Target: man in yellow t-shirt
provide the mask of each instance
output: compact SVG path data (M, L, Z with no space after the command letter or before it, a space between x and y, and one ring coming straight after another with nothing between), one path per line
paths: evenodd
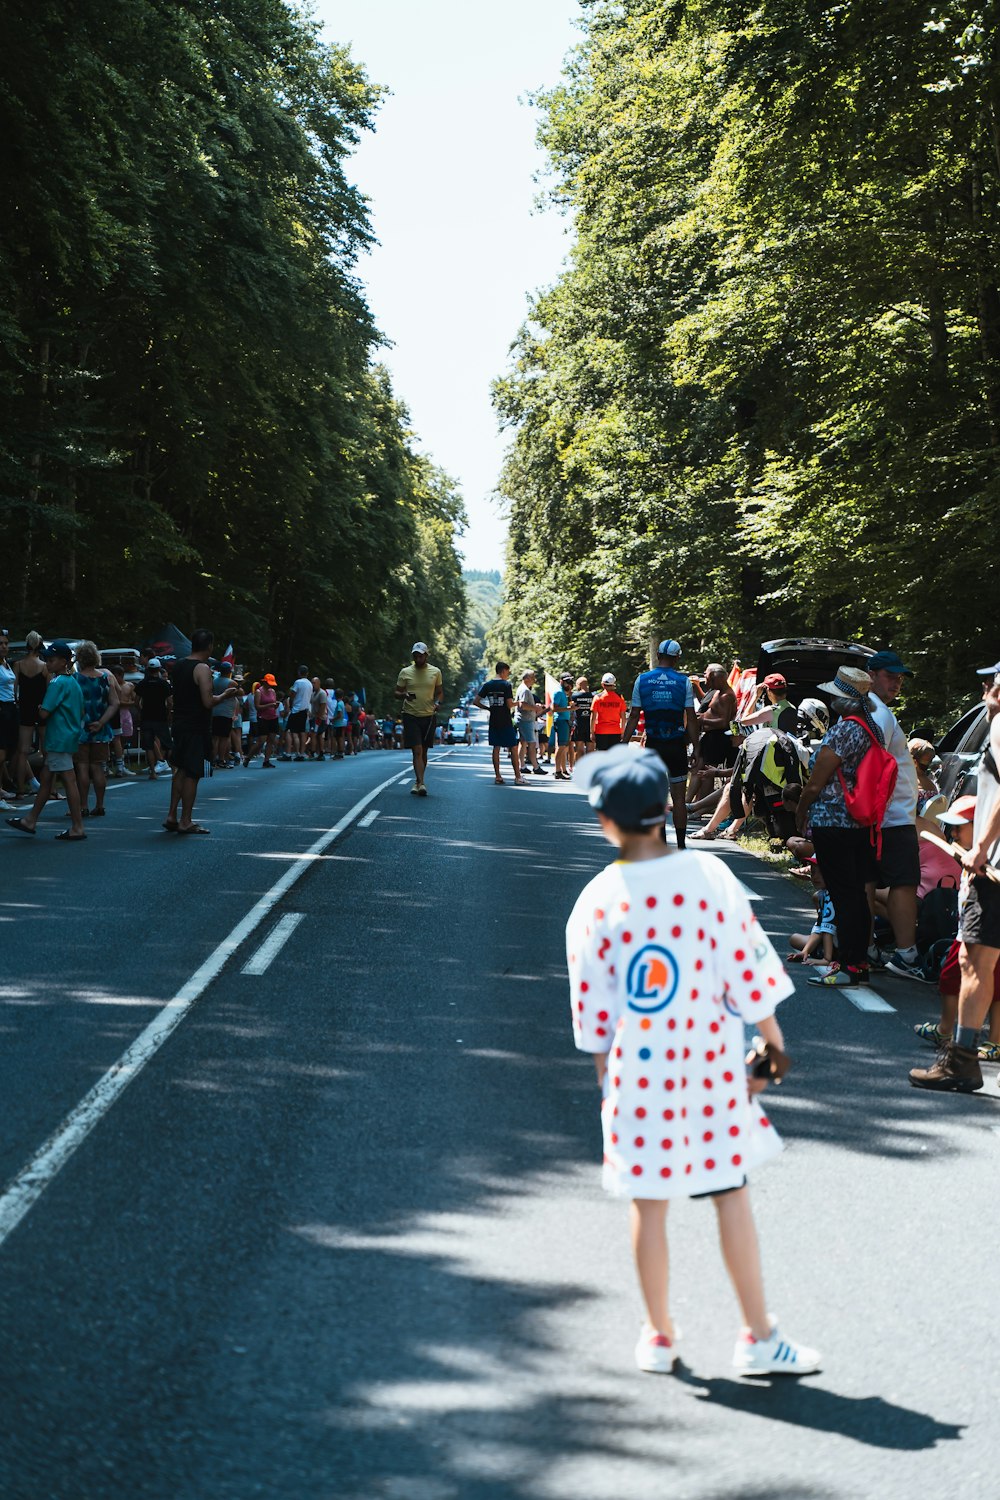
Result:
M427 791L424 782L429 747L434 743L435 713L443 698L443 683L441 671L428 663L428 648L425 642L417 641L412 648L413 663L400 671L395 690L395 697L403 699L402 719L404 748L411 748L415 780L410 790L412 795L427 796Z

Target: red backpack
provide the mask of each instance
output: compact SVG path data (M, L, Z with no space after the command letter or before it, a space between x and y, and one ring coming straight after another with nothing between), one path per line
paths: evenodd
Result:
M888 752L864 719L851 715L846 719L861 726L869 737L870 743L858 766L854 789L848 787L842 769L837 769L847 811L859 825L871 828L871 840L876 849L877 857L881 857L882 823L895 788L899 767L894 756Z

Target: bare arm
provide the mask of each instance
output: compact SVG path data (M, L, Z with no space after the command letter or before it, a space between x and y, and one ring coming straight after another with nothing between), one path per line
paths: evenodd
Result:
M963 857L963 865L973 873L980 874L984 871L988 862L989 851L1000 836L1000 800L994 807L992 814L980 837ZM992 719L990 727L990 746L995 760L1000 764L1000 713Z
M624 731L624 737L626 741L630 741L636 729L642 710L634 705L630 708Z
M841 759L831 747L825 745L820 748L810 777L802 791L796 811L796 827L801 834L808 822L808 811L820 792L832 778L841 763Z
M88 732L93 733L105 727L119 710L119 697L115 680L110 674L104 670L103 674L107 683L108 693L108 702L105 710L101 717L87 726Z

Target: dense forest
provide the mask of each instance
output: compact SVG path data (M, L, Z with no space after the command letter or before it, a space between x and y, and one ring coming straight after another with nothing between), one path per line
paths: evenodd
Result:
M630 671L643 663L651 631L679 637L693 666L703 653L754 661L757 644L771 635L834 634L898 648L918 670L909 706L934 719L976 693L970 669L996 660L1000 646L1000 577L992 553L997 533L1000 448L1000 21L997 3L940 5L912 0L806 4L796 0L583 0L583 36L557 88L540 98L540 138L551 164L550 199L573 218L574 249L562 279L535 302L495 401L514 438L501 487L512 517L505 604L496 639L509 655Z
M317 26L282 0L79 0L9 0L0 22L0 489L5 625L118 642L140 638L169 618L186 630L208 623L248 661L286 670L300 661L376 684L393 674L417 635L434 641L435 658L453 674L461 672L465 601L455 543L464 512L453 482L413 448L408 417L376 360L381 339L365 301L357 265L371 238L365 200L345 173L360 132L371 128L380 93L343 49L322 43Z

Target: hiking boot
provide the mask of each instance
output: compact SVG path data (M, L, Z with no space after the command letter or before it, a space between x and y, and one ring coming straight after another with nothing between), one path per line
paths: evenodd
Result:
M976 1050L961 1047L949 1041L930 1067L912 1069L908 1075L912 1086L931 1090L969 1093L977 1091L983 1087L983 1077Z

